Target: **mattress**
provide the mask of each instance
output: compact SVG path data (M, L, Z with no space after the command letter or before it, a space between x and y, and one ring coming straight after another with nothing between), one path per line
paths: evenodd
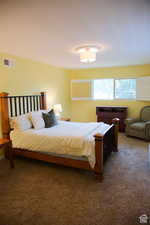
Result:
M98 123L79 123L73 122L59 121L57 125L53 127L49 128L45 128L37 130L33 129L29 129L24 131L20 131L16 130L11 131L10 136L14 148L25 149L32 151L37 151L51 154L51 153L59 155L63 157L82 157L87 158L92 168L95 166L95 141L93 135L97 133L103 133L111 126L102 122Z

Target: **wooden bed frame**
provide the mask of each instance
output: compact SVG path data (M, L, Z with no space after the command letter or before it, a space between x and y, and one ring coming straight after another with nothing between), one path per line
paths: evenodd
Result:
M95 141L95 151L96 163L94 169L91 168L88 161L79 160L66 158L62 157L58 157L50 155L32 151L13 148L13 155L25 157L44 161L57 164L78 168L94 171L97 178L102 182L103 174L103 166L106 159L108 155L112 152L118 152L118 134L119 120L120 119L116 118L112 120L112 125L102 134L99 133L94 135ZM42 109L46 109L46 96L45 92L41 92L40 95L20 96L10 96L6 93L2 92L4 93L0 93L0 110L2 125L2 133L4 138L9 138L10 129L9 120L10 117L16 116L27 113L32 111L36 111Z

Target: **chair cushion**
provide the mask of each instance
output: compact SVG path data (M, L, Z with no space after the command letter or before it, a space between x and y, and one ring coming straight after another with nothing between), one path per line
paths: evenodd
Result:
M130 125L131 130L132 129L139 130L139 131L143 131L145 128L145 126L146 122L137 122Z

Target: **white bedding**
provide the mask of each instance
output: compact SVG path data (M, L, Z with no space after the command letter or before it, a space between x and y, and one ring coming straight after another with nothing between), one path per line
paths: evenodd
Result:
M87 157L92 168L94 167L95 163L95 144L93 135L97 133L104 133L105 131L110 125L102 123L103 122L97 123L81 123L71 122L59 121L57 125L53 127L40 129L41 130L30 129L23 131L16 131L18 130L11 131L10 135L12 142L14 148L27 149L33 151L38 151L48 153L54 153L62 155L78 156L82 157L83 156Z

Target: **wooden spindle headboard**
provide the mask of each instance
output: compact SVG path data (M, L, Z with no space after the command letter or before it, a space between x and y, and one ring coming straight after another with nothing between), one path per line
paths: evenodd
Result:
M3 92L1 93L0 94L0 107L2 134L4 138L8 138L9 137L10 129L9 118L15 116L17 116L34 111L43 110L41 109L46 109L46 94L45 92L41 92L40 95L36 95L20 96L9 96L8 93Z

